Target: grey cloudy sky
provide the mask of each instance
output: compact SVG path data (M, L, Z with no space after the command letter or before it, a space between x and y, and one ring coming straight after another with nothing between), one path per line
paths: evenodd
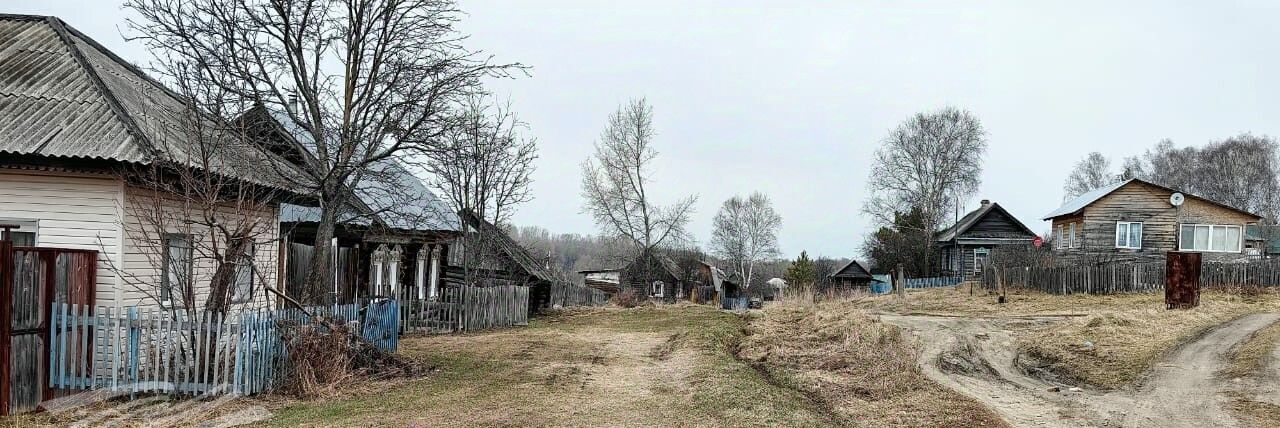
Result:
M695 193L700 199L691 229L702 243L709 239L711 218L724 198L757 190L770 194L784 219L780 242L787 257L806 249L812 254L851 257L872 225L859 211L865 195L870 156L887 131L913 113L950 105L975 112L989 132L989 151L978 198L997 200L1037 232L1046 228L1038 218L1061 202L1062 183L1072 163L1094 150L1113 158L1138 153L1163 138L1194 145L1244 132L1276 135L1280 106L1280 57L1278 53L1280 2L928 2L568 1L462 1L470 47L532 66L530 78L492 82L492 89L510 99L541 144L533 201L521 207L514 220L560 232L590 233L596 229L581 209L578 164L589 155L608 114L628 98L646 96L654 107L659 155L654 177L660 202ZM119 36L125 14L115 2L29 1L6 2L5 12L57 15L131 61L146 62L148 53Z

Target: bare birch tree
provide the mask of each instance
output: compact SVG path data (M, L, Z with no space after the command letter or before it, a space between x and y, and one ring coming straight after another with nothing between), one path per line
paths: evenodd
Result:
M762 193L756 192L746 197L735 196L725 201L713 220L712 238L710 244L714 254L732 263L740 276L744 281L744 287L750 287L753 283L756 265L765 259L775 257L779 254L777 233L782 221L781 216L775 211L769 198Z
M923 230L918 231L931 249L933 240L928 237L940 228L948 212L957 209L976 192L980 183L984 156L987 148L986 133L977 117L965 110L948 107L933 112L917 113L889 133L875 153L868 185L870 195L862 209L883 227L893 225L896 215L918 209L924 218Z
M124 6L139 15L128 25L160 59L162 73L172 74L175 65L195 69L204 84L213 85L239 99L277 111L300 128L313 155L314 184L297 182L299 189L319 196L321 210L305 294L318 299L331 279L329 240L334 236L337 219L353 203L351 190L360 186L370 168L386 160L438 150L439 137L453 124L451 110L479 89L482 77L505 76L519 65L497 64L461 45L465 37L454 28L461 13L450 0L127 0Z
M441 148L426 156L423 167L430 176L430 183L440 191L455 210L470 212L483 221L500 226L507 221L517 205L531 200L530 188L537 152L536 141L523 135L527 128L512 111L508 105L494 105L487 96L477 95L469 99L456 125L445 133ZM480 264L497 259L496 237L487 236L486 228L470 229L464 221L460 248L466 281L473 282Z
M1072 171L1067 178L1064 185L1064 200L1069 200L1090 191L1116 182L1118 177L1110 171L1110 160L1098 152L1092 152L1075 164Z
M582 163L582 195L585 200L584 210L589 213L604 235L619 238L631 243L637 257L646 256L661 246L670 246L686 238L686 227L692 213L696 197L690 196L665 206L657 205L650 195L651 164L658 154L653 145L654 131L652 121L653 112L646 100L642 98L626 103L610 116L608 124L595 145L595 154Z
M1164 140L1144 153L1140 166L1141 178L1168 187L1191 193L1211 200L1257 213L1274 222L1280 214L1280 148L1280 143L1270 136L1257 136L1247 133L1208 143L1202 147L1177 147L1171 140Z

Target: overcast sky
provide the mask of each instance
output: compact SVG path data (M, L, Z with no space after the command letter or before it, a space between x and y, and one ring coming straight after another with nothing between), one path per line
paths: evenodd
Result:
M968 206L984 198L997 201L1039 233L1048 227L1038 219L1062 202L1062 183L1072 164L1090 151L1102 151L1118 166L1121 156L1139 153L1165 137L1180 145L1197 145L1243 132L1278 135L1280 107L1279 3L1067 2L912 2L785 2L646 1L462 1L470 47L484 50L501 61L516 61L532 66L530 78L492 82L491 89L510 100L541 144L533 201L519 208L514 221L560 232L593 233L596 229L581 207L579 163L588 156L609 114L630 97L647 97L654 108L658 151L654 177L659 204L691 193L699 197L691 230L704 245L709 238L711 220L724 198L759 190L771 196L784 219L780 245L788 258L807 248L814 255L853 256L872 224L860 211L865 195L870 156L888 131L913 113L949 105L967 109L979 117L990 135L981 189ZM148 52L120 36L125 13L112 1L6 1L5 12L56 15L131 61L146 63Z

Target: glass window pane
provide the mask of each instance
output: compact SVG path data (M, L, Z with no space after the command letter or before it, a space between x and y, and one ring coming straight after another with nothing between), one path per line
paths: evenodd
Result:
M1218 226L1212 228L1212 251L1225 251L1227 247L1226 242L1226 231L1224 227Z
M1126 246L1127 242L1128 228L1128 223L1117 223L1116 246L1121 247Z
M1141 235L1142 227L1141 223L1131 223L1129 229L1128 242L1128 246L1136 248L1141 247Z
M1226 227L1226 246L1225 250L1230 251L1238 251L1240 248L1240 228L1236 227Z
M1194 237L1194 226L1186 225L1181 226L1181 231L1179 243L1179 250L1189 250L1193 249Z
M1194 244L1192 248L1195 250L1203 251L1209 249L1210 228L1207 226L1196 226L1195 231Z

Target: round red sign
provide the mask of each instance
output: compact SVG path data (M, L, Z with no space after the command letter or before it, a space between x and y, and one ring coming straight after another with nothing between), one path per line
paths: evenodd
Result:
M1037 248L1042 246L1043 242L1043 239L1039 236L1035 236L1037 237L1034 237L1032 242L1033 246L1037 247Z

